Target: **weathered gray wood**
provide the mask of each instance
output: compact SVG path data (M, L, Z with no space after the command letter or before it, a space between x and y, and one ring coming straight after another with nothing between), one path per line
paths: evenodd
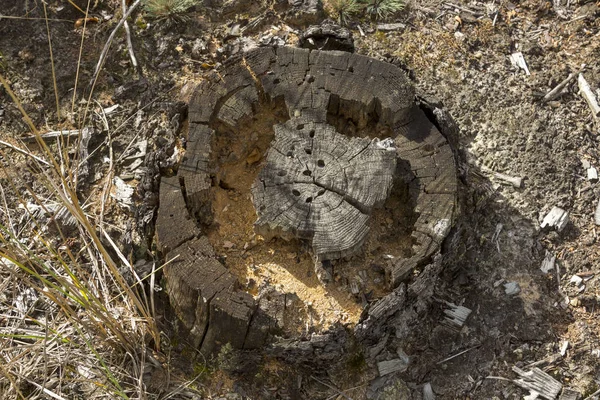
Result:
M255 224L256 231L268 239L274 236L279 236L285 239L297 238L311 240L314 255L320 260L334 259L351 255L359 250L368 232L368 219L373 208L382 204L390 193L396 162L395 149L390 141L371 140L363 138L348 138L335 132L334 128L325 124L304 124L292 119L284 124L275 126L275 139L267 156L267 161L252 188L253 199L258 218Z
M310 49L327 50L334 50L354 52L354 43L351 31L334 23L329 20L325 20L319 25L313 25L307 28L299 37L298 47Z
M392 65L346 52L281 47L256 49L239 57L228 59L219 73L209 73L195 91L189 106L189 130L185 155L175 178L166 178L161 189L157 228L158 245L169 258L179 255L176 261L165 268L171 304L194 341L204 352L211 352L227 342L239 348L259 347L286 324L285 305L278 296L254 298L237 287L237 281L217 259L206 238L200 236L204 227L212 223L212 186L218 183L219 157L212 153L212 147L222 134L232 135L261 108L285 106L287 117L274 127L275 137L252 191L257 216L256 231L266 237L296 238L308 241L316 258L323 260L342 257L356 252L367 235L369 218L374 208L384 204L393 185L406 185L415 214L406 219L411 222L413 244L411 257L396 261L390 271L392 293L371 305L353 333L362 341L385 335L387 320L417 315L413 310L403 311L409 301L415 310L423 309L433 290L432 282L442 266L432 260L452 225L455 209L457 185L454 157L447 140L414 103L414 91L403 72ZM302 355L302 360L335 358L342 346L331 344L338 338L334 334L278 347L284 352ZM351 120L357 130L379 139L354 138L343 130L338 121ZM411 277L415 268L423 269L418 278L407 286L401 283ZM397 177L396 165L407 165Z
M165 254L181 244L199 234L199 231L194 220L190 218L186 208L178 177L163 177L161 181L159 199L160 203L156 223L156 233L159 249Z
M377 365L378 371L380 376L384 376L396 372L401 372L405 371L408 367L408 363L404 360L398 358L396 359L378 362Z
M182 323L189 331L192 344L206 354L211 354L221 346L228 343L237 348L243 348L251 318L256 308L253 298L248 293L238 290L237 280L215 257L214 251L206 236L186 242L168 254L172 257L178 256L165 267L164 271L167 282L167 290L172 305Z
M565 228L569 221L569 212L564 210L560 207L554 206L548 213L544 218L540 226L542 229L549 228L553 228L559 232Z
M536 367L527 372L523 371L516 366L512 368L521 378L514 380L517 385L531 392L535 392L544 399L555 400L560 393L562 388L562 384L543 371Z
M208 225L212 222L212 211L210 191L212 184L210 176L211 169L210 162L210 144L213 139L214 131L207 126L201 124L191 123L189 129L188 138L186 146L186 152L178 171L178 175L181 179L185 192L188 210L201 224Z

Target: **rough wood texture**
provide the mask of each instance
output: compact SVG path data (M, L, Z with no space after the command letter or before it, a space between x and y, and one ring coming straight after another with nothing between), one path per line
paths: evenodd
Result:
M177 247L181 244L199 234L196 224L189 216L187 212L185 203L178 177L163 177L160 186L160 206L158 212L156 224L156 231L157 241L160 248L165 253Z
M239 348L259 347L283 321L274 302L257 299L238 289L234 278L217 259L205 238L200 237L202 226L211 224L211 189L216 172L211 147L222 126L233 132L262 106L283 103L287 110L287 122L275 126L276 138L266 158L265 166L252 189L258 216L256 227L260 234L302 238L310 241L315 254L322 259L341 257L356 250L364 238L372 208L384 202L389 193L396 165L407 165L407 171L400 180L408 185L417 220L412 228L413 249L411 257L396 262L390 269L392 293L372 305L353 333L364 340L385 336L387 319L414 318L402 310L410 299L417 311L424 309L425 299L432 294L432 281L441 268L439 262L430 263L453 224L457 185L453 154L447 141L416 105L414 91L403 72L393 65L346 52L281 47L256 49L227 61L219 73L209 73L196 89L189 106L189 132L184 159L175 178L164 179L161 187L159 212L156 231L160 249L170 258L179 255L178 260L164 269L172 305L195 342L204 351L211 351L228 342ZM335 358L342 346L331 344L334 335L315 340L290 342L278 347L284 353L304 355L322 360ZM352 120L358 129L370 129L378 139L351 138L334 131L334 118ZM408 286L402 283L416 267L424 267L418 279Z
M266 163L253 186L252 191L254 203L258 216L256 231L267 238L274 236L311 240L313 252L320 260L341 258L358 251L368 232L368 219L373 208L383 203L390 193L396 162L395 148L391 142L377 139L349 138L337 133L331 125L315 123L304 124L292 119L285 124L275 126L275 139L268 153Z

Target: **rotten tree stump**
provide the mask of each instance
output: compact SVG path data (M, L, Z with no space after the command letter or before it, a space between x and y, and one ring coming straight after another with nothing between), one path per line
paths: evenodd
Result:
M288 307L290 293L249 294L206 236L214 230L215 187L227 188L241 184L236 178L224 175L224 166L233 164L262 165L251 188L244 188L252 197L257 217L254 230L267 239L274 237L307 241L315 258L322 260L340 259L361 252L361 246L368 234L374 210L385 202L394 190L406 191L404 202L411 207L411 214L405 218L412 246L409 256L395 259L386 267L391 293L372 304L357 327L360 337L380 331L371 327L391 318L401 318L407 295L417 299L432 291L427 280L439 272L439 264L431 264L453 222L457 187L454 158L448 142L415 104L413 88L402 71L390 64L347 52L265 47L256 49L228 61L220 72L208 74L196 90L189 106L189 128L186 153L175 177L162 179L156 229L157 243L166 259L174 259L163 268L171 305L190 334L190 341L205 353L212 353L225 343L245 349L261 347L284 329L285 321L306 317L291 311L308 307ZM251 123L261 124L259 112L265 109L278 118L269 129L258 129L252 133L254 147L235 139L238 132ZM419 278L410 283L414 268L423 268ZM238 146L237 150L217 145L227 140Z

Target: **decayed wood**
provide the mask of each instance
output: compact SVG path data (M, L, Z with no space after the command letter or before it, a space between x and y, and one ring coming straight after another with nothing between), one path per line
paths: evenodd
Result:
M401 372L405 371L408 367L408 363L404 360L398 358L392 360L377 362L377 366L380 376L384 376L396 372Z
M185 204L178 177L163 177L160 185L159 206L156 224L156 233L159 249L165 254L191 238L198 235L199 231L194 221L189 216Z
M562 231L569 221L569 213L561 208L554 206L550 211L544 218L540 226L543 229L548 228L546 227L553 228L558 232Z
M314 254L319 260L335 259L350 255L358 251L368 232L368 222L371 211L386 200L390 192L396 163L396 153L391 141L381 141L377 139L354 138L350 139L336 132L332 126L324 124L304 124L292 119L284 124L275 126L275 139L268 153L266 165L262 170L252 188L253 200L258 216L255 226L257 232L267 238L278 236L288 239L297 238L310 240Z
M420 310L432 292L432 278L438 274L442 264L431 261L452 225L457 187L454 158L448 142L414 103L414 91L404 74L395 66L355 54L282 47L277 49L265 47L228 60L220 71L208 74L196 90L189 105L189 133L186 144L186 154L176 177L163 179L156 230L159 248L171 258L178 254L178 262L165 268L168 290L173 307L196 345L209 352L228 342L239 348L261 347L273 329L284 323L276 301L257 299L238 289L235 280L217 260L202 232L204 226L212 223L211 188L217 165L212 165L211 146L221 126L234 129L246 121L261 105L284 101L290 120L274 127L276 137L267 155L264 167L252 189L257 216L256 231L267 236L295 237L310 241L315 255L320 259L338 258L356 251L366 235L370 212L386 200L393 182L397 160L407 165L408 173L399 180L408 186L415 214L412 256L396 262L390 270L392 293L372 304L353 334L364 339L381 334L386 320L403 316L398 312L408 300L421 302L415 307ZM340 330L330 335L314 336L311 340L282 344L277 348L284 354L302 354L301 360L317 359L321 361L335 359L343 346L332 346ZM359 129L384 127L385 135L376 140L352 138L341 135L327 120L331 116L351 118ZM424 267L418 278L407 287L402 283L416 267Z
M251 318L256 309L256 305L251 295L243 291L237 290L237 280L215 257L214 251L206 236L186 242L169 254L179 256L165 267L165 276L167 280L167 289L171 303L183 325L189 330L192 344L206 354L212 353L222 345L229 343L236 348L244 348Z
M534 368L530 371L526 372L515 366L513 369L521 378L514 380L516 384L525 389L536 393L544 399L555 400L560 393L562 388L562 384L543 371L538 368Z
M190 124L185 156L179 168L178 176L181 178L187 201L187 206L191 214L201 223L207 225L212 222L212 211L210 194L211 182L209 161L210 163L210 144L214 135L214 131L205 125L197 124Z
M586 101L592 112L593 117L596 118L600 117L600 105L599 105L595 95L586 79L584 77L581 73L578 76L578 86L582 96L583 96Z

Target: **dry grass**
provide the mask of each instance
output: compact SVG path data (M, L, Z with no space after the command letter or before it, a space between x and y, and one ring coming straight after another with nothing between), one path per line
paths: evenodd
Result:
M4 146L0 149L1 164L0 169L0 394L2 399L149 398L142 376L149 366L159 364L161 336L153 314L153 288L138 277L113 240L108 240L100 221L88 212L94 200L86 203L77 190L78 167L77 151L79 140L49 143L44 140L12 91L11 86L0 70L0 82L21 113L36 141L35 149L13 138L2 138L25 151L25 155ZM124 278L123 270L135 277L132 283ZM57 115L61 115L57 93L56 98ZM85 120L80 123L79 130L89 122ZM51 40L49 40L49 52L52 60ZM110 183L103 187L110 192ZM40 8L46 4L35 2Z

